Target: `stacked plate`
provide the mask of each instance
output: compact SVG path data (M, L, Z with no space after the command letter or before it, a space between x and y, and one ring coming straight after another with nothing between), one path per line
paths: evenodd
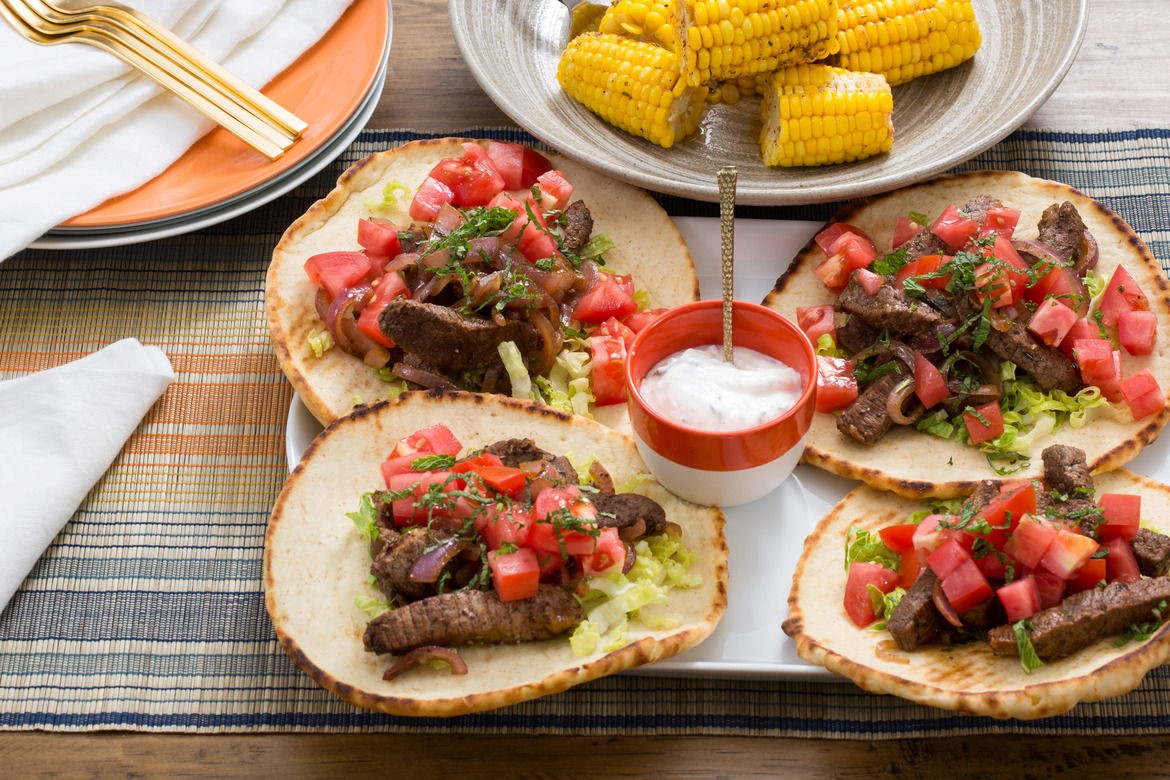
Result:
M392 16L390 0L356 0L323 38L263 89L266 94L310 124L303 137L279 159L273 162L240 143L225 130L217 128L203 137L166 171L132 192L113 198L49 231L31 246L44 249L78 249L122 245L187 233L231 219L267 203L294 188L337 158L360 133L379 102L386 76L392 29Z

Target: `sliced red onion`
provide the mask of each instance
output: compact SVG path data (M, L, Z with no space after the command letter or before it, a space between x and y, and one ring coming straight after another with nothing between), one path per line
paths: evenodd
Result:
M393 374L413 384L426 388L449 388L454 386L446 377L419 367L400 361L391 369Z
M413 649L403 656L384 672L383 681L391 681L404 672L427 662L436 660L446 663L453 675L464 675L468 673L468 668L465 660L453 649L434 645L430 645Z
M425 551L412 565L408 575L409 582L434 584L450 561L465 550L471 549L470 543L465 539L458 537L452 537Z
M1091 232L1086 229L1084 235L1084 239L1081 259L1075 269L1079 276L1083 278L1086 272L1096 267L1099 257L1099 247L1095 238Z
M961 619L947 598L941 587L941 583L936 583L932 592L932 599L936 607L947 622L956 627L961 627L962 623Z
M325 318L325 322L335 342L340 348L348 353L354 354L350 336L353 330L344 326L347 319L352 324L354 320L353 309L359 303L364 303L373 293L372 287L367 284L347 288L332 301Z
M922 415L925 408L919 403L914 395L915 384L913 378L907 378L898 384L886 399L886 412L894 423L900 425L910 425L916 422ZM910 402L910 412L905 411L907 402Z
M432 224L433 231L441 235L448 235L461 225L464 220L462 213L455 207L448 203L442 205L438 211Z
M386 271L402 271L406 269L418 265L421 256L416 252L403 252L391 260L386 267Z
M625 555L622 568L622 573L626 574L632 569L637 557L636 551L633 543L627 540L623 540L623 545L625 549Z

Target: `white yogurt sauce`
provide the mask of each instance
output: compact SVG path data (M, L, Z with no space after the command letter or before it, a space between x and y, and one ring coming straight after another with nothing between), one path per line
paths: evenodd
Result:
M722 345L705 345L676 352L656 364L641 381L640 392L648 406L662 416L692 428L711 431L733 431L754 427L781 415L795 404L802 392L802 380L799 373L781 361L746 347L733 346L733 362L724 362Z

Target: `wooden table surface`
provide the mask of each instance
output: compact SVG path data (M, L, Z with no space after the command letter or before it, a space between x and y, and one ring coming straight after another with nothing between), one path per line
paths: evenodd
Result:
M521 777L769 777L778 776L863 777L892 774L908 777L994 778L1079 776L1144 777L1170 774L1164 751L1170 748L1170 736L1126 737L984 737L864 742L736 737L545 737L356 735L205 735L0 732L0 774L7 776L264 776L285 777L379 775L390 777ZM1166 0L1090 0L1089 27L1079 56L1062 85L1026 124L1030 127L1075 130L1170 126L1170 68L1164 62L1163 45L1170 40ZM463 62L450 32L446 0L399 0L394 3L394 38L385 93L369 125L374 128L407 128L435 132L513 123L481 91Z

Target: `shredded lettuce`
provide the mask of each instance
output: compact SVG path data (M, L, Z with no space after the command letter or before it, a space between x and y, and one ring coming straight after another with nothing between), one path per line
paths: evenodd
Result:
M516 398L534 400L532 395L533 389L532 381L522 356L515 342L505 341L498 345L497 350L508 374L512 390L511 395Z
M828 333L824 333L819 336L815 345L815 350L817 355L832 357L846 357L845 353L837 347L836 343L832 335Z
M859 526L851 526L846 534L845 547L844 566L847 571L852 562L866 562L879 564L895 571L899 571L899 556L887 547L878 534L867 530Z
M590 383L591 356L586 343L581 339L567 338L564 347L556 357L547 377L536 377L535 385L541 397L537 399L558 410L591 418L590 406L595 400Z
M310 333L308 337L308 345L313 357L320 358L333 347L335 343L329 330L319 330Z
M358 530L367 541L372 541L377 538L378 532L376 526L376 513L372 500L372 493L367 492L361 496L358 511L347 513L347 517L351 519Z
M636 560L629 572L594 576L587 581L589 589L583 600L587 615L570 636L570 645L575 655L582 656L601 650L605 653L625 645L630 621L635 619L651 629L674 627L680 620L678 615L655 608L665 603L671 590L675 588L693 588L701 586L703 577L689 571L697 555L682 546L680 538L664 535L639 541L635 546Z
M389 601L385 597L372 595L363 594L355 597L354 604L364 612L372 617L376 617L388 611L393 608Z
M606 234L593 234L577 254L582 260L589 259L599 260L604 253L610 251L616 245L612 238Z
M1016 376L1016 365L1004 360L1001 365L1004 394L1001 404L1004 421L1004 432L997 438L980 446L983 451L998 455L1009 453L1026 453L1034 447L1037 441L1066 425L1072 428L1082 428L1091 418L1093 410L1113 411L1111 405L1098 388L1092 386L1084 387L1072 396L1058 389L1047 392L1040 390L1031 379Z
M1032 623L1026 619L1017 622L1012 626L1022 667L1027 674L1044 665L1036 652L1029 635Z
M370 198L366 199L363 204L370 212L379 213L390 210L402 204L412 196L412 190L400 181L396 179L386 184L381 191L381 200Z

